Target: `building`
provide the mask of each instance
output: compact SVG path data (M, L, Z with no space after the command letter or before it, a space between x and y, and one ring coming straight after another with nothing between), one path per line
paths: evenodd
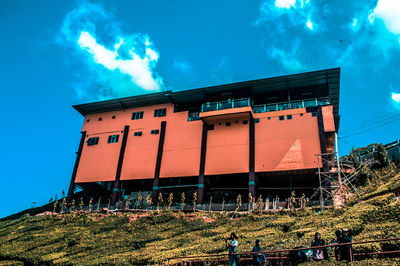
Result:
M228 199L239 193L245 196L249 193L284 197L290 195L291 190L309 195L319 186L317 172L318 166L322 171L329 172L329 165L318 158L334 151L335 137L339 124L339 102L340 68L317 71L175 92L168 91L72 106L84 117L81 139L68 195L70 200L76 185L85 190L112 194L112 203L125 195L139 191L151 192L155 203L159 191L186 191L190 193L198 192L198 204L212 196L214 200Z

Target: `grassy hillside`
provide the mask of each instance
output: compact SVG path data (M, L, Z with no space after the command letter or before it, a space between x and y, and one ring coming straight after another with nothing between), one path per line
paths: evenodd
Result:
M394 165L371 174L363 187L359 187L360 199L353 198L345 208L338 210L327 210L320 214L313 210L304 210L289 214L284 212L271 214L254 214L232 219L226 214L213 214L153 213L147 216L132 213L115 215L91 214L69 214L54 216L31 216L27 214L17 219L0 221L0 259L5 262L10 260L36 264L72 264L89 265L106 263L111 264L153 264L160 263L167 257L219 253L226 253L223 240L233 231L239 235L239 251L249 251L256 237L262 239L264 249L292 248L296 246L309 245L316 231L320 232L323 238L328 240L333 239L335 230L345 227L351 228L355 231L354 241L382 238L398 237L400 230L400 202L394 194L400 192L400 174ZM400 241L382 244L370 243L355 247L355 252L375 251L400 249ZM368 264L392 265L400 263L398 258L385 259L371 258L355 264L363 265Z

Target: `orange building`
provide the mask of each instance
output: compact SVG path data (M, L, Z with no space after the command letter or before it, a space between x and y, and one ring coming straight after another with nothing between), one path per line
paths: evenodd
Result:
M339 102L340 68L318 71L175 92L167 91L73 106L84 118L81 139L68 195L70 200L77 186L94 193L112 194L112 202L134 191L152 191L154 203L159 191L198 191L198 204L212 196L216 199L237 193L270 196L288 196L291 190L302 193L312 193L314 187L318 186L318 177L316 173L318 165L326 172L329 166L318 160L316 155L334 151L335 137L339 123Z

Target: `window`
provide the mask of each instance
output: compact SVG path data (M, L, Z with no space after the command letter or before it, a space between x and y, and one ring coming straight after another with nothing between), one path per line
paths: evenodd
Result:
M157 129L155 130L151 130L151 134L159 134L159 130Z
M214 130L214 124L210 124L209 126L208 124L208 130Z
M300 116L303 116L303 113L300 113Z
M254 123L260 123L260 119L259 118L255 118L254 121Z
M145 113L142 111L140 112L136 112L132 113L132 117L131 120L136 120L143 119L143 115Z
M87 119L87 122L90 122L90 119Z
M288 115L286 116L287 120L292 120L292 115Z
M102 121L102 117L100 117L99 116L98 121Z
M284 116L279 116L279 120L281 121L284 120Z
M164 109L158 109L154 110L154 117L159 117L166 116L166 108L162 108Z
M108 139L107 143L117 143L119 139L119 135L110 135L109 137L108 135Z
M138 132L134 132L134 136L142 136L142 132L140 131Z
M243 124L248 124L248 121L247 120L243 120Z
M271 120L271 117L268 117L268 120Z
M316 117L317 116L317 112L312 112L312 117Z
M114 115L113 114L112 119L115 119L117 117Z
M226 126L231 126L231 122L226 122Z
M89 138L87 141L88 146L97 145L99 140L99 137L91 137L93 138Z

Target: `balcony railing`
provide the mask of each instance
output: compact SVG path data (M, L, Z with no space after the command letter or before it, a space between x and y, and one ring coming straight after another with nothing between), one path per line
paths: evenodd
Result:
M287 102L274 103L270 104L257 105L253 107L253 112L256 113L260 113L276 111L280 111L284 110L301 108L317 106L329 105L330 104L330 100L327 96L323 98L318 98L301 100L297 101Z
M251 106L251 102L250 98L244 98L242 99L235 99L223 101L215 102L210 103L210 102L202 104L201 108L201 112L215 111L234 108L245 107Z
M192 121L200 120L199 112L195 112L193 113L188 113L188 120L189 122Z
M267 104L257 105L253 106L253 113L260 113L285 110L318 106L329 105L330 101L329 97L323 97L321 98L315 98L295 101L287 102L283 102ZM205 103L201 105L201 112L215 111L227 109L252 106L250 98L244 98L240 99L235 99L223 101L215 102L211 102ZM188 113L188 121L193 121L200 120L199 113L200 112Z

